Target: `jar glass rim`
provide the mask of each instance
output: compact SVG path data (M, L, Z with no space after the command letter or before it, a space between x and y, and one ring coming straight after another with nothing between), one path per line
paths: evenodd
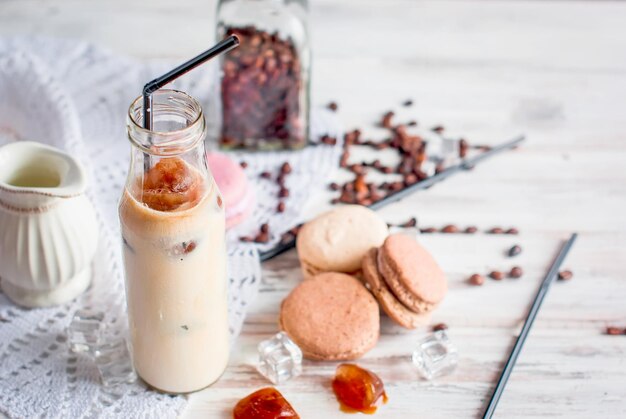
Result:
M131 143L146 153L160 155L175 155L187 151L196 145L206 135L206 126L201 105L196 99L184 92L172 89L161 89L153 92L153 118L157 119L161 106L172 105L182 112L187 112L184 116L188 118L187 126L181 128L164 131L151 130L143 127L143 96L138 96L131 104L128 110L127 125L128 136Z

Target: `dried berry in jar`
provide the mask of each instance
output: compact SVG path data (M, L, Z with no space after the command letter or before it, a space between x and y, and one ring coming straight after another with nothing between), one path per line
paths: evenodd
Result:
M270 33L251 26L237 27L226 27L226 35L236 35L240 40L240 46L224 57L223 74L221 82L222 122L220 145L225 148L276 149L285 148L302 148L306 143L306 128L307 120L306 85L308 76L303 68L297 49L291 38L283 38L276 32Z

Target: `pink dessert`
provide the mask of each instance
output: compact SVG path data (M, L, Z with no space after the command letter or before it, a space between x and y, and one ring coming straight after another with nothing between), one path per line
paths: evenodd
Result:
M226 229L231 228L243 222L251 213L255 203L255 196L254 191L249 182L246 175L240 165L222 153L212 152L214 153L207 153L207 162L225 202L226 220Z

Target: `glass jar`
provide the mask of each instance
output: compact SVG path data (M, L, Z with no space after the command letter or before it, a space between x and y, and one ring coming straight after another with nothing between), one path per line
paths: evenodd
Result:
M172 90L159 90L153 94L153 130L143 129L143 104L141 96L130 105L127 124L128 136L132 146L130 167L124 191L119 206L126 280L126 292L133 362L139 376L154 388L170 393L185 393L202 389L217 380L226 367L229 351L225 233L225 218L223 201L207 165L204 144L206 126L201 107L196 100L184 93Z
M307 0L219 0L217 15L217 39L233 34L238 36L241 42L239 47L222 57L219 87L219 98L217 102L221 104L217 136L220 146L227 149L240 148L259 150L284 149L297 149L305 146L308 139L310 68L311 60L307 22Z

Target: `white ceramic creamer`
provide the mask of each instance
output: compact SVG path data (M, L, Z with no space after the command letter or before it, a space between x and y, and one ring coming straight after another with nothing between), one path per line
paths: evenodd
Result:
M17 304L29 307L41 307L64 303L71 300L83 292L91 282L91 263L96 251L98 236L98 225L94 209L85 194L86 186L86 175L79 162L69 155L55 148L34 142L20 141L0 147L0 285L4 293Z

